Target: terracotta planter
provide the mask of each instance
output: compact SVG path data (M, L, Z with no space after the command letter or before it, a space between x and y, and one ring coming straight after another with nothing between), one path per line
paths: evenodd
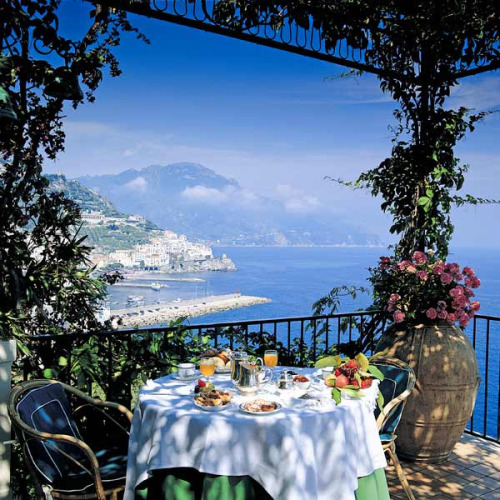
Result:
M377 347L377 351L388 349L390 355L406 362L413 368L417 377L416 387L408 399L401 421L397 430L397 452L400 457L414 461L435 462L446 460L462 434L474 408L479 383L477 359L472 345L460 328L444 323L432 326L420 326L404 331L399 331L395 328L388 331L383 335Z

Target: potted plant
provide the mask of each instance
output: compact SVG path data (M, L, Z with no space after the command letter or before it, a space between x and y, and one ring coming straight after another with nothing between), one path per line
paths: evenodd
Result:
M473 410L480 380L475 352L463 330L479 309L479 302L474 299L474 291L481 283L471 267L460 268L458 263L448 263L436 257L431 250L427 254L417 250L408 261L390 257L382 257L377 267L371 271L375 307L385 310L392 315L393 323L382 336L377 347L378 351L385 350L388 354L404 361L412 367L417 377L417 386L408 400L398 431L398 454L404 458L419 461L440 461L448 458L454 446L459 439Z

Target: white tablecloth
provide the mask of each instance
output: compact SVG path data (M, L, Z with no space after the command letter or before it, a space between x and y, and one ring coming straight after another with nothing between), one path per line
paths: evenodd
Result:
M281 412L271 415L255 416L242 413L238 408L240 402L256 398L235 396L236 404L221 412L213 413L200 410L193 403L193 387L195 383L185 384L169 376L148 383L141 391L135 411L130 435L125 500L133 500L135 487L148 478L152 470L182 467L192 467L203 473L231 476L247 475L259 482L274 499L289 500L353 499L358 477L370 475L374 470L385 467L386 463L372 410L376 388L363 400L344 401L337 407L330 398L330 391L322 384L317 385L316 396L322 391L325 398L321 406L303 406L307 403L286 391L273 390L273 394L261 395L268 399L277 399L285 405ZM229 376L214 376L216 387L233 389ZM294 369L300 373L311 375L314 369Z

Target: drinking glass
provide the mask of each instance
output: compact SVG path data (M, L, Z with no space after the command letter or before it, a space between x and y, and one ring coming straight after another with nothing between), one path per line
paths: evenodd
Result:
M274 368L277 366L278 362L278 354L277 350L266 350L264 354L264 365L270 368Z
M202 358L200 361L200 371L202 375L206 377L208 382L210 382L210 376L214 375L215 369L215 365L212 359L210 358Z

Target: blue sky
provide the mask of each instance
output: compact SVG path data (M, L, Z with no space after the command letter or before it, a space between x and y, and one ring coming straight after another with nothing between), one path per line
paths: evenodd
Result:
M325 174L352 180L362 171L379 163L390 151L390 133L387 128L392 122L393 101L379 90L377 78L367 75L354 79L329 78L340 74L344 69L331 64L232 39L150 19L131 16L131 20L151 39L151 45L146 45L127 35L117 53L125 73L118 79L106 78L98 92L96 103L83 106L75 112L68 105L66 122L67 142L66 151L55 165L48 165L47 171L61 171L71 177L86 174L114 173L126 169L182 161L198 162L224 175L236 178L246 190L274 198L292 197L307 209L326 210L356 226L372 230L388 242L389 218L379 211L379 202L365 193L341 188L324 179ZM459 157L472 165L464 191L487 197L500 197L498 166L500 158L500 117L492 116L458 147ZM461 209L455 213L456 233L453 244L499 247L500 206ZM470 79L454 91L451 103L481 109L500 105L500 76L498 72ZM84 32L89 22L87 4L79 1L62 0L61 27L73 35Z

